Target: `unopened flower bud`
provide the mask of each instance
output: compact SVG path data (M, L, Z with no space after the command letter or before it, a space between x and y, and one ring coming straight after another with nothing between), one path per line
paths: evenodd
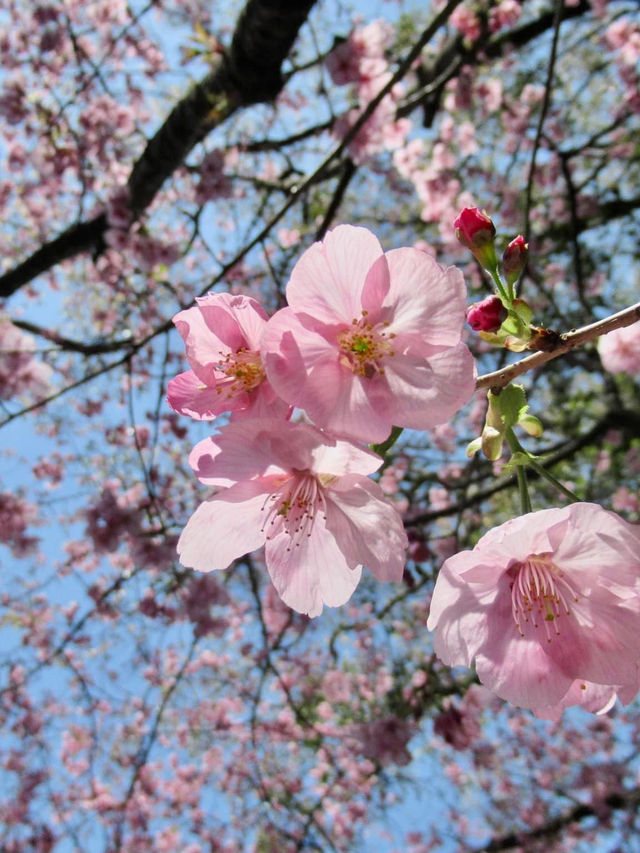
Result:
M454 222L456 236L462 245L473 251L477 248L493 242L496 232L494 224L485 212L475 208L464 208Z
M480 302L472 305L467 310L467 323L476 331L481 331L494 333L497 332L508 315L508 311L497 296L493 295L486 298Z
M528 254L528 245L525 241L523 235L518 235L507 246L503 254L503 268L504 274L509 284L515 283L521 274L525 266Z
M484 268L491 271L495 269L497 262L495 251L494 241L496 230L492 221L485 212L477 208L464 208L454 222L455 234L460 243L471 251Z

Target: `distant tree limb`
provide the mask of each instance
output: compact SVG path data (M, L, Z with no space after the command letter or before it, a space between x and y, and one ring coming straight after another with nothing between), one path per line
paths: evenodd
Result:
M131 207L136 218L148 207L163 184L182 163L194 146L239 108L275 99L284 84L281 66L316 0L248 0L238 20L229 50L217 58L212 69L174 108L133 167L128 183ZM96 257L104 250L104 234L108 223L104 213L88 221L73 225L32 254L28 259L0 277L0 297L7 297L42 273L63 261L89 251Z
M637 810L640 803L640 787L627 791L623 790L611 793L599 799L595 805L581 804L575 806L564 814L550 820L540 826L520 832L516 832L494 839L482 848L473 848L474 853L496 853L500 851L515 848L526 850L528 842L533 842L548 838L559 833L562 829L587 817L599 817L603 812L607 813L612 810Z

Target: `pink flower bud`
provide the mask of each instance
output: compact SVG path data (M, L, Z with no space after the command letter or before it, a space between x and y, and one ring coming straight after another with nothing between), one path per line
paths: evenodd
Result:
M476 331L497 332L509 313L497 296L493 295L486 298L480 302L470 306L467 310L467 323Z
M485 212L475 208L464 208L454 222L456 236L460 243L475 254L476 249L493 243L496 231L492 221Z
M519 277L523 270L526 263L528 252L528 245L525 241L523 235L518 235L507 246L503 254L503 268L505 276L510 284L514 283Z
M492 221L485 212L475 208L464 208L454 222L455 234L460 243L471 251L475 257L484 268L493 274L496 270L497 262L494 243L496 230Z

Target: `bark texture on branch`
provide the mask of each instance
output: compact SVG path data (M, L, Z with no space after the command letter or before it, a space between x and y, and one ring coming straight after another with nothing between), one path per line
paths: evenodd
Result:
M136 218L148 207L163 184L183 162L195 145L239 108L274 100L284 85L281 67L316 0L248 0L238 19L229 50L217 59L211 71L182 98L147 145L139 160L134 165L128 181L132 209ZM75 224L36 251L26 260L0 277L0 297L8 297L19 288L64 260L89 252L96 256L104 250L104 235L107 225L105 214L101 214L88 221Z

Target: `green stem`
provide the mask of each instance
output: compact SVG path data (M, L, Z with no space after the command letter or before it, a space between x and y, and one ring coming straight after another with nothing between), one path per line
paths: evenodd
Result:
M525 514L532 512L532 507L528 487L525 468L519 464L517 467L517 474L518 488L522 511Z
M527 464L542 477L556 487L556 488L573 502L580 502L580 498L567 488L551 474L539 463L535 459L530 458Z
M496 286L500 298L506 308L512 308L514 297L512 290L507 284L507 290L501 279L496 266L490 273L493 281Z
M573 502L580 502L580 498L574 493L566 487L556 478L525 449L519 442L512 429L508 429L506 434L506 438L512 453L518 452L526 458L526 465L533 469L538 475L545 479ZM519 474L523 466L518 466L518 474Z
M384 458L389 449L393 446L403 431L403 428L394 426L388 438L383 442L371 445L371 450Z
M523 514L531 513L532 507L527 483L526 472L524 466L519 464L516 468L519 496ZM528 452L521 447L512 429L510 428L506 430L505 437L512 454L523 453L528 457Z

